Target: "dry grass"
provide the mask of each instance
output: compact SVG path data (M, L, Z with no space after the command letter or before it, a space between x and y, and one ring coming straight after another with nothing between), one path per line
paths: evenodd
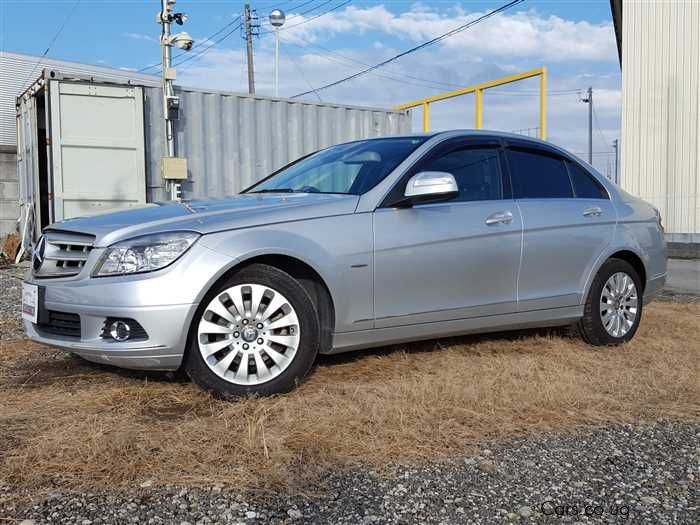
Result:
M22 341L1 342L0 355L0 482L27 487L66 486L70 487L127 486L149 479L159 483L223 483L262 489L302 484L326 468L362 463L380 466L388 462L447 458L484 439L496 438L516 432L571 428L576 425L661 417L700 419L700 305L657 303L648 308L637 339L622 348L591 348L574 339L535 334L513 337L460 338L324 359L309 380L289 396L227 403L215 401L187 382L85 364L81 360Z

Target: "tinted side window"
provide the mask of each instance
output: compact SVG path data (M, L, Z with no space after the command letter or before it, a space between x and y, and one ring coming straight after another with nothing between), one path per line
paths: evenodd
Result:
M569 162L568 166L576 197L578 198L597 199L608 199L607 191L589 174L581 167L575 163Z
M463 201L498 200L502 198L501 175L498 148L483 148L475 147L455 150L430 160L421 166L421 171L440 171L452 174L456 179L459 189L459 196L454 200Z
M531 150L509 149L508 156L513 182L515 197L520 199L535 198L573 198L573 193L571 183L564 160L560 158Z

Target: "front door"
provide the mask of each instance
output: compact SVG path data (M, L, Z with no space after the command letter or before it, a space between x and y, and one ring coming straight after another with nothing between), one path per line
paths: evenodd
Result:
M458 182L459 195L449 201L418 205L408 208L380 207L374 212L375 264L374 283L375 327L379 328L458 319L515 312L517 307L516 288L520 258L522 223L518 209L510 194L510 188L502 174L503 157L498 142L477 143L463 138L439 145L402 178L393 192L403 192L407 179L419 171L439 171L451 173Z

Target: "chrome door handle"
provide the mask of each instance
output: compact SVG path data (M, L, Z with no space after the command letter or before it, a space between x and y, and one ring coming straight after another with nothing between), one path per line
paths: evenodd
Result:
M597 206L596 206L585 209L583 212L583 217L601 216L603 212L601 208Z
M485 223L486 225L505 224L510 224L513 219L513 214L509 211L505 211L503 212L497 212L492 214L486 218Z

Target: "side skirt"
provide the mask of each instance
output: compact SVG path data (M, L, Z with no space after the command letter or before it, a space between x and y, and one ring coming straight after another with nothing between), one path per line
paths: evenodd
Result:
M583 305L568 307L471 318L418 324L395 327L338 333L333 334L333 347L327 354L335 354L384 345L469 334L499 331L518 330L528 328L551 326L564 326L572 323L583 317Z

